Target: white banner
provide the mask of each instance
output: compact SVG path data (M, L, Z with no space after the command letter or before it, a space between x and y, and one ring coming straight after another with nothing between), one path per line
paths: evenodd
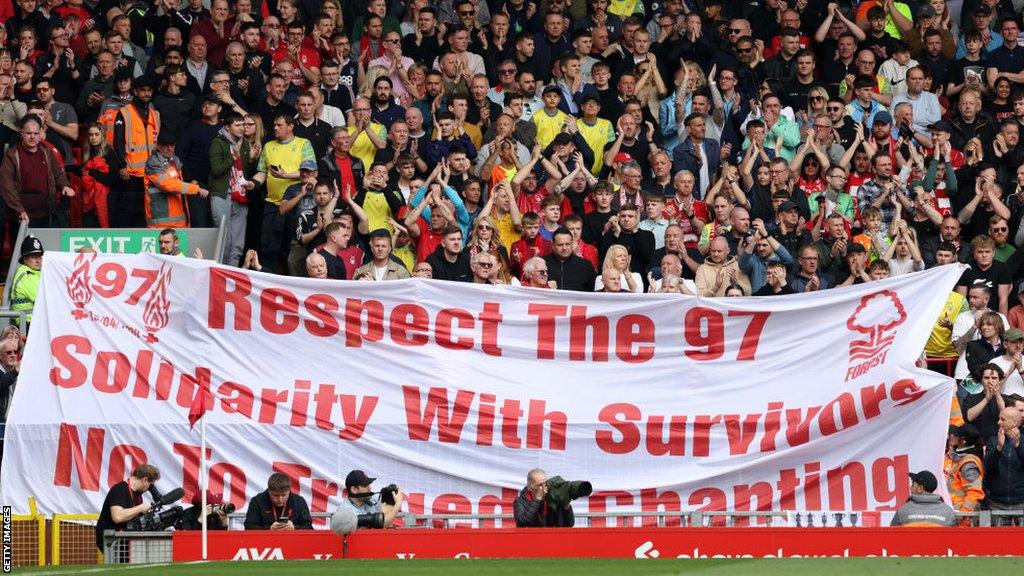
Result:
M894 508L906 501L909 471L929 469L939 475L953 383L913 365L961 268L952 266L855 287L789 297L704 299L671 295L583 294L414 280L382 283L318 281L253 273L181 257L46 254L40 297L8 425L2 480L2 500L22 512L33 495L44 513L96 513L108 488L144 461L162 470L161 489L184 485L188 499L197 489L199 439L186 420L197 386L208 383L215 397L207 414L211 488L243 509L275 469L289 475L314 512L331 511L342 496L344 475L362 468L382 486L395 481L408 495L407 510L416 513L507 513L531 468L593 483L595 494L576 503L578 511L739 510L863 511Z

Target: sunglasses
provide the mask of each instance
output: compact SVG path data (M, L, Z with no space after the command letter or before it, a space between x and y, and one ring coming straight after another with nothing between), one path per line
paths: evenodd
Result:
M729 29L729 33L735 34L739 34L743 32L743 30L741 29Z
M843 108L841 107L830 107L826 110L829 112L839 112L843 110Z
M475 12L471 10L467 11L462 11L457 13L461 16L471 16L475 14Z
M823 101L824 99L824 97L820 96L811 96L809 97L810 101Z
M737 53L740 54L749 53L753 51L753 48L737 48Z

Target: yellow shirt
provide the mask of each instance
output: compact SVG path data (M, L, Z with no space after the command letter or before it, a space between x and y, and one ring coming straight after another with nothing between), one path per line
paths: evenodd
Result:
M615 14L624 18L632 16L635 13L644 14L644 7L642 3L637 0L611 0L606 11L611 14Z
M940 358L955 358L959 355L953 346L951 341L952 329L941 326L938 322L944 320L952 324L960 313L968 309L968 304L965 297L956 292L951 292L948 296L939 317L930 334L925 347L925 356Z
M610 121L602 118L596 118L596 122L592 126L587 124L582 118L578 118L576 122L578 130L583 138L594 153L594 161L591 167L591 171L595 176L600 173L603 162L605 145L610 142L614 141L616 137L614 129Z
M517 169L514 165L510 167L505 167L500 164L493 167L489 182L489 186L493 188L498 183L503 181L511 183L512 180L517 173Z
M368 173L374 160L377 150L373 142L364 131L360 131L353 141L349 153L363 161L364 168ZM371 128L382 140L386 140L386 131L384 126L375 122L371 122ZM355 133L357 130L356 126L348 125L347 130L350 135Z
M275 205L279 204L288 186L299 182L299 179L284 179L278 178L271 173L271 167L276 166L285 172L298 172L299 167L304 160L310 160L315 161L315 154L309 141L300 137L295 137L287 143L281 143L276 140L272 140L265 145L258 162L257 171L267 174L266 184L267 188L267 202Z
M402 246L396 247L393 252L394 255L399 258L410 272L414 269L416 262L416 253L414 248L414 244L411 242Z
M567 115L563 112L559 110L553 115L549 114L543 109L533 115L532 120L536 126L537 132L536 137L542 148L546 148L558 133L562 132Z
M494 223L500 242L505 246L506 250L510 250L512 245L521 239L521 234L516 229L511 217L511 213L506 214L504 218L498 218L493 212L489 219Z

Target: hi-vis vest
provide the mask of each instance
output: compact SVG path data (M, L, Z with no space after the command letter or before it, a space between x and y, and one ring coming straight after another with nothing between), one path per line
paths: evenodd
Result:
M983 488L983 463L977 455L971 454L962 454L955 460L947 454L944 463L944 470L947 476L947 488L954 510L968 512L977 510L985 496Z
M144 177L146 161L156 148L157 135L160 129L160 120L159 113L149 105L150 113L148 119L142 119L133 105L129 104L119 109L125 122L125 162L129 175L136 177Z
M178 158L168 159L155 152L146 164L146 181L145 210L148 228L182 228L188 226L187 202L184 197L189 194L198 194L200 185L183 181Z

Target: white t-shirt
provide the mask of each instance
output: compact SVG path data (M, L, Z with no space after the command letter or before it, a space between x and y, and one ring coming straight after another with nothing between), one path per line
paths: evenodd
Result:
M1007 395L1018 394L1024 397L1024 379L1017 370L1011 370L1012 361L1003 356L1000 356L991 360L991 363L995 364L1001 368L1007 375L1006 381L1002 390L1002 394Z

